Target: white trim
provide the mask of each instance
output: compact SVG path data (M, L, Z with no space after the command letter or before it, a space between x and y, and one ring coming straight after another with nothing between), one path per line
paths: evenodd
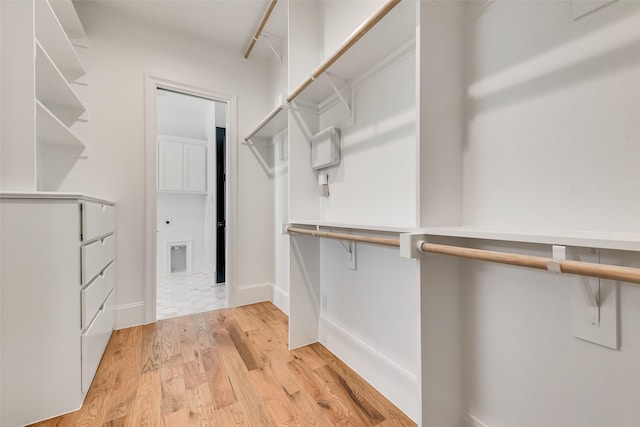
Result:
M166 134L157 134L158 140L163 140L173 142L177 142L185 144L190 144L194 145L207 146L209 141L202 139L198 139L185 137Z
M468 413L466 423L468 427L488 427L490 426L473 415Z
M415 421L420 419L421 403L419 397L420 386L417 375L408 371L352 334L342 327L326 317L325 313L321 313L319 324L319 341L345 363L361 376L402 411Z
M255 303L273 300L273 291L274 287L272 283L266 282L268 283L261 283L242 286L237 287L236 297L237 296L236 302L238 306L253 304Z
M115 324L114 329L122 329L140 325L144 323L145 311L144 302L136 302L138 303L125 304L114 307L115 315Z
M289 293L274 285L273 288L273 294L272 303L282 311L289 317L289 303L290 305Z
M156 257L157 243L156 220L157 222L157 140L156 109L156 89L161 88L202 97L226 103L229 123L226 129L226 201L226 250L225 271L228 296L228 304L231 308L236 305L237 261L237 161L237 96L204 88L186 84L147 73L144 75L145 97L145 224L144 232L145 238L144 311L144 324L156 321L156 289L157 261Z

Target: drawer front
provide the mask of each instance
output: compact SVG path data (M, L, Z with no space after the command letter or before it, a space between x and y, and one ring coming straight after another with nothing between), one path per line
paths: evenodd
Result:
M115 257L115 237L113 234L102 239L81 247L81 261L82 265L81 270L81 284L85 285L93 280Z
M114 298L113 290L89 327L81 336L82 358L82 395L86 394L93 379L107 344L112 333L115 321Z
M115 207L108 205L89 202L82 202L82 241L90 241L114 232L115 228Z
M114 287L115 283L115 264L112 262L109 266L104 269L94 280L81 291L81 297L82 329L84 330L90 323Z

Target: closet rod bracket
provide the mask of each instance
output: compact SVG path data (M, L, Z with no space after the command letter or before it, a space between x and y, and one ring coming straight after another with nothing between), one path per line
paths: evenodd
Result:
M346 88L348 93L347 97L353 101L353 91L351 85L351 81L333 74L326 71L325 75L329 84L342 104L344 105L348 113L348 117L352 117L352 106L353 102L348 102L343 95L341 90L337 86L333 80L341 80Z
M281 64L282 62L282 49L284 42L283 38L269 32L263 31L259 37L259 38L264 40L267 44L276 57Z
M402 233L399 235L400 247L400 257L408 259L417 259L422 251L421 247L426 238L424 234L420 233Z
M586 310L588 311L591 325L597 328L600 324L600 305L599 301L600 287L600 279L590 279L584 276L576 276L578 281L579 289L586 306ZM552 245L552 259L562 261L568 260L567 253L574 255L572 258L578 261L579 257L571 249L560 245ZM563 273L559 263L550 260L547 266L549 271L557 273ZM591 249L591 255L597 255L597 249ZM592 282L597 280L594 291L591 281Z

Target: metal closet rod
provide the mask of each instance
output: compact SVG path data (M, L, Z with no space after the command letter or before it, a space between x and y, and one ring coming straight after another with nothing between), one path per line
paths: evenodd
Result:
M288 103L292 101L317 78L339 59L359 40L395 7L402 0L388 0L383 7L365 21L344 41L334 53L317 67L306 80L301 83L287 98Z
M260 36L278 0L272 0L257 30L245 52L244 58L247 59L251 52L256 42Z
M468 248L456 246L429 243L424 241L419 243L419 251L439 254L511 265L551 271L558 267L560 272L565 273L640 284L640 269L603 264L597 264L578 261L563 260L493 251ZM400 246L399 239L369 237L342 233L326 232L293 227L287 227L287 232L343 240L375 244L396 247Z

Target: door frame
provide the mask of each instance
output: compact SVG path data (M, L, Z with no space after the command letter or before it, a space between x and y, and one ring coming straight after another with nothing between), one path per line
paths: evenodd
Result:
M227 103L226 156L225 160L226 166L226 251L225 268L227 292L227 303L229 307L235 307L237 299L237 152L237 96L164 78L153 74L144 73L145 154L145 168L144 201L145 205L144 240L145 255L144 276L144 323L156 322L157 261L156 257L157 245L157 126L156 94L157 89L165 89Z

